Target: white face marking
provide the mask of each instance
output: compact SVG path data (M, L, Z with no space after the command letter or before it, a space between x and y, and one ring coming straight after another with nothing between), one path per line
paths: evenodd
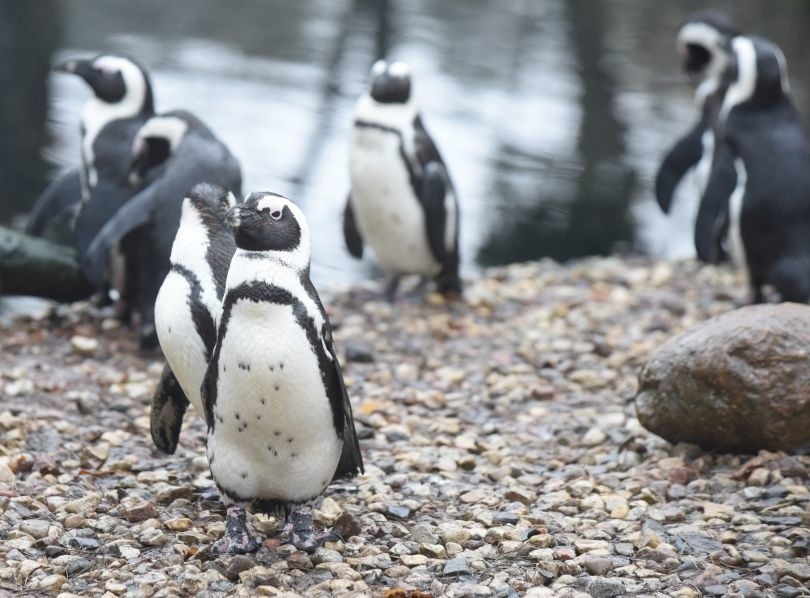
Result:
M677 39L677 47L680 53L685 54L687 44L700 45L710 52L711 56L709 63L705 67L704 75L710 79L716 79L720 77L727 66L728 60L727 52L725 48L725 36L719 31L706 23L688 23L680 29Z
M775 48L775 54L779 65L781 80L781 85L782 89L785 94L790 94L790 84L786 60L784 54L779 47Z
M398 61L391 64L388 68L388 73L393 77L399 78L402 77L410 77L411 72L409 67L407 63L400 61Z
M381 59L375 62L372 68L371 73L373 77L379 76L385 73L387 66L386 61Z
M268 210L271 217L277 212L280 219L285 207L290 209L300 228L300 242L298 247L291 251L274 251L248 252L266 256L288 268L300 272L306 270L310 263L310 232L307 220L300 208L290 200L282 196L268 195L256 202L258 211ZM237 254L244 251L237 249ZM230 285L230 271L228 279Z
M732 108L746 101L752 97L756 87L757 69L757 58L754 43L749 39L741 36L732 39L732 47L737 59L737 79L729 86L719 115L721 120L725 119Z
M188 123L181 118L174 116L156 116L149 119L141 128L137 133L133 142L133 154L143 144L143 140L150 137L156 137L166 139L170 146L170 151L173 153L177 148L184 137L188 129Z
M120 56L100 56L93 64L96 67L108 71L117 71L121 73L124 81L125 93L122 99L115 103L107 103L94 96L89 99L83 110L81 118L84 130L84 135L82 141L82 155L86 181L82 182L87 186L88 192L83 194L85 200L89 198L89 189L95 186L98 181L98 175L94 163L93 143L100 132L108 123L115 120L132 117L140 111L146 96L147 84L145 77L138 67L130 61Z

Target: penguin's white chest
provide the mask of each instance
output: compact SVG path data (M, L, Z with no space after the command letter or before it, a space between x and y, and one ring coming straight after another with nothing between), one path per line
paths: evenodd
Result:
M214 411L214 427L208 438L208 454L212 475L219 486L245 500L256 499L303 501L319 495L330 482L336 470L343 444L335 432L331 407L322 382L318 361L304 329L300 327L290 305L240 300L233 306L221 344L218 366L217 395Z
M713 131L709 130L705 130L701 138L702 148L702 153L701 158L695 168L695 178L698 189L698 197L702 197L707 187L713 161L714 148L715 144Z
M354 140L351 150L350 163L352 205L361 234L372 248L381 267L390 274L413 274L434 275L442 268L431 252L428 241L424 212L412 188L407 168L400 150L400 138L394 133L366 127L355 127Z
M728 237L732 259L737 267L742 269L747 273L747 267L746 254L741 231L741 222L744 198L747 179L747 172L742 159L738 158L734 160L737 177L737 183L735 188L729 199L729 228Z
M196 329L192 318L190 305L191 285L183 276L171 270L166 277L159 291L155 305L155 325L160 345L172 371L190 402L199 415L204 416L200 388L208 362L208 357L203 340Z

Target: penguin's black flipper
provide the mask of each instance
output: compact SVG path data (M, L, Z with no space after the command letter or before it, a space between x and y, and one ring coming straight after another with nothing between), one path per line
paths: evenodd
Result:
M149 222L156 202L154 187L148 187L133 198L129 199L101 229L96 235L81 258L80 265L83 273L91 283L100 288L105 284L107 269L107 260L111 249L130 232Z
M362 259L364 249L363 244L363 239L357 227L353 210L351 203L351 194L347 199L344 210L343 221L343 229L346 246L350 254L357 259Z
M423 166L423 172L421 190L419 197L424 211L430 249L437 261L445 265L447 256L447 250L445 241L447 213L445 207L445 196L447 192L446 173L443 164L433 161Z
M80 204L82 197L80 175L80 168L74 168L55 180L44 190L35 203L29 215L25 230L26 233L35 236L41 236L49 226L53 222L69 208Z
M150 420L150 431L155 446L160 450L168 454L173 454L176 450L184 414L188 407L189 402L180 385L167 363L164 368L152 400Z
M729 200L736 187L737 178L732 151L726 143L718 143L713 156L712 167L706 189L701 200L695 226L694 240L698 259L706 263L720 263L726 260L728 256L722 246L728 226L729 206Z
M655 193L658 204L664 213L668 213L671 207L674 193L677 186L687 171L700 161L703 151L702 136L705 130L705 125L702 119L683 137L672 147L665 157L657 173L655 183Z

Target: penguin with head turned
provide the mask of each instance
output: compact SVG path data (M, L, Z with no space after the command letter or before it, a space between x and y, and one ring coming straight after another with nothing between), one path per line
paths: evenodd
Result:
M137 264L137 268L128 269L124 284L141 319L140 336L142 346L149 347L157 340L154 324L154 306L158 291L169 270L172 247L178 229L183 198L190 188L199 182L208 182L239 195L241 191L241 170L238 162L225 145L197 118L189 112L178 110L155 116L146 121L136 134L131 147L131 164L128 175L131 184L138 189L144 179L150 181L147 186L124 204L96 235L80 259L83 271L90 281L99 286L111 276L115 262L109 258L119 246L127 262Z
M76 75L83 79L94 93L86 103L81 114L81 175L82 201L74 227L75 242L78 252L82 256L100 229L137 190L130 186L128 179L132 142L138 130L155 112L150 78L145 68L132 58L110 54L103 54L92 59L69 59L56 66L54 70Z
M733 59L726 72L728 88L720 113L720 134L732 153L737 174L737 185L729 202L730 244L735 261L746 268L753 302L765 301L763 289L767 284L774 287L782 300L805 303L810 299L810 143L789 94L789 83L785 57L778 46L762 38L738 36L730 42Z
M179 226L172 246L170 259L171 267L160 288L155 305L155 325L161 349L168 362L153 397L151 413L151 433L154 443L160 450L171 454L176 450L183 417L190 402L197 414L204 417L200 388L216 339L216 324L231 258L236 248L231 231L225 224L225 213L237 203L232 193L216 185L202 183L194 186L183 201Z
M47 187L34 205L28 219L26 232L33 235L51 237L63 228L69 228L80 253L85 249L95 234L133 192L125 182L132 139L140 125L154 113L154 106L150 78L145 68L132 59L121 55L103 54L91 59L72 58L55 65L54 71L77 75L84 80L93 92L93 96L84 106L81 117L81 167L70 170Z
M289 200L273 193L253 193L241 204L228 211L227 222L232 229L237 249L230 266L218 324L217 341L201 387L208 423L207 456L214 481L227 505L226 534L211 548L214 553L251 551L259 548L246 522L245 507L251 504L264 511L285 510L292 543L302 550L313 550L325 540L335 538L333 533L314 534L306 502L320 495L334 477L353 476L364 469L348 396L334 347L329 321L310 277L310 232L302 210Z
M425 128L412 96L410 71L404 63L379 61L373 66L371 88L356 104L353 136L350 149L350 167L351 189L344 213L344 235L347 247L354 257L362 258L365 243L371 247L379 264L391 279L386 294L392 301L401 276L411 274L435 278L439 292L453 297L462 293L459 273L459 208L455 190L444 162L435 144Z
M739 33L739 28L731 17L719 11L707 10L692 15L680 29L677 38L677 45L684 70L700 82L696 91L696 103L700 111L699 118L693 126L667 153L656 175L655 194L660 207L665 213L669 212L676 189L687 172L694 169L697 182L697 194L700 200L695 229L695 246L699 260L714 263L723 261L727 258L721 244L723 227L722 210L734 188L736 177L728 148L716 143L715 130L718 115L725 92L723 74L729 59L728 41Z

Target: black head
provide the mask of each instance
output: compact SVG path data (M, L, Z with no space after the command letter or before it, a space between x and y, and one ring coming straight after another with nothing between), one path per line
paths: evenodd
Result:
M688 18L679 31L677 43L681 58L683 67L688 73L696 75L703 75L709 72L720 74L725 67L726 59L728 55L728 41L740 33L738 25L730 15L718 10L706 10L694 14Z
M92 59L68 59L56 65L53 70L78 75L89 85L98 100L108 104L130 104L133 114L140 112L151 114L154 110L150 79L146 70L133 59L117 55L104 54Z
M201 214L224 221L227 211L236 205L236 199L232 193L217 185L209 183L199 183L193 187L186 197L191 207Z
M129 181L132 186L138 186L143 179L146 172L163 164L172 156L182 142L189 128L189 123L185 116L179 113L168 113L170 114L151 117L138 131L133 141L132 156L129 173Z
M304 256L308 264L309 256L309 240L307 223L300 209L288 199L278 194L266 192L259 192L249 195L242 204L232 208L227 212L226 219L228 226L232 229L237 247L249 251L266 252L264 251L281 252Z
M411 95L411 79L409 67L404 62L394 62L390 64L383 60L378 60L372 68L372 82L370 94L375 101L381 103L395 103L402 104L407 103Z
M754 36L738 36L732 40L730 44L732 59L724 75L728 87L721 112L725 115L735 106L744 103L760 106L772 105L785 100L789 93L789 82L785 57L780 48L775 44L766 39Z

